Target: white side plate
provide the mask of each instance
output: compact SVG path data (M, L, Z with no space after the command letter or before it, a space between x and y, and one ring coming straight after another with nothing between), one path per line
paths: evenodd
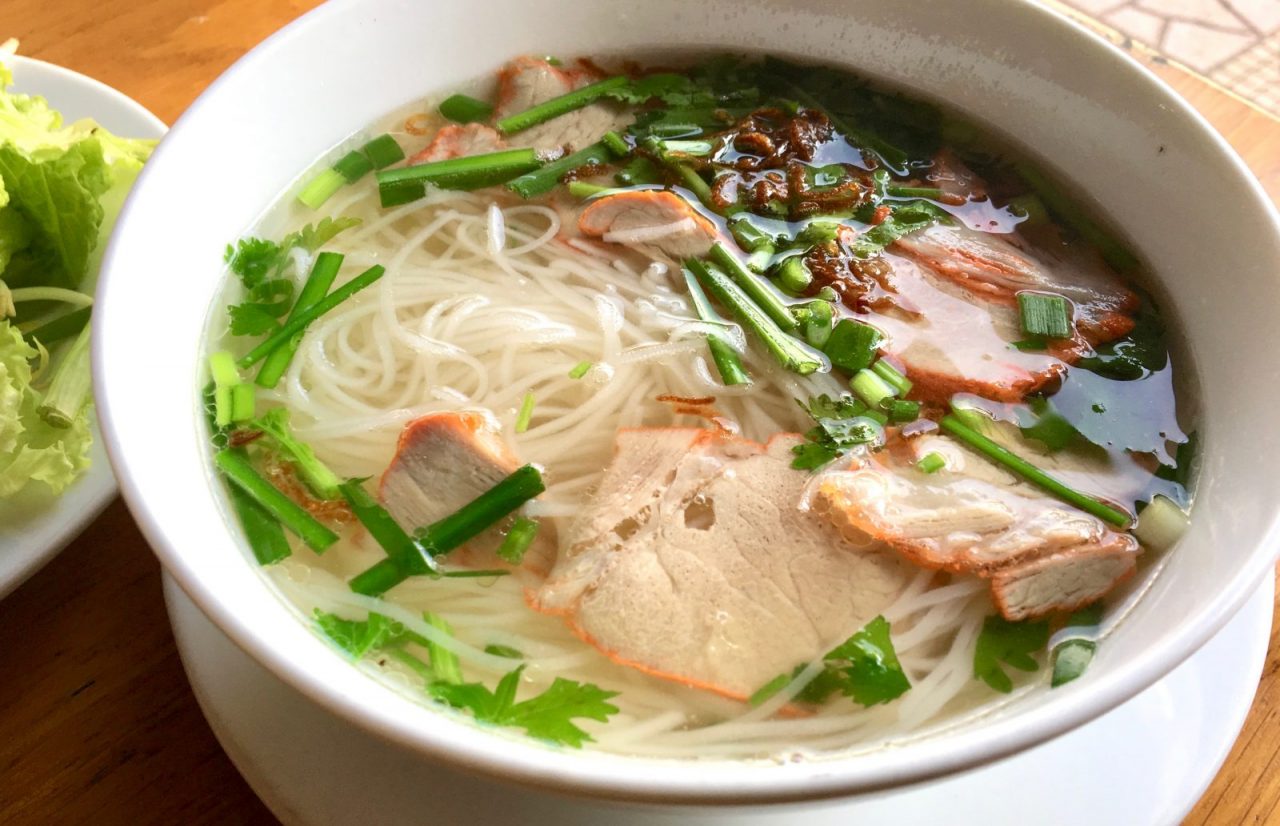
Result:
M0 599L8 594L55 556L93 520L114 497L117 489L95 422L91 423L94 437L90 470L60 497L53 497L44 486L31 485L14 498L0 501ZM159 139L168 128L147 109L111 87L67 69L41 61L15 56L2 56L0 60L14 73L13 91L44 96L63 116L66 123L90 116L116 135Z

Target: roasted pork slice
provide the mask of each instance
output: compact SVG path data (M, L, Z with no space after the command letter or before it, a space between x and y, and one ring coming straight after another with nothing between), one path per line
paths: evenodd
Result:
M1122 337L1133 328L1130 316L1138 308L1139 299L1103 261L1097 253L1074 245L1056 252L1044 248L1033 255L1017 233L997 234L979 231L956 223L935 225L909 234L895 242L894 247L979 297L993 302L1016 305L1016 294L1021 291L1040 291L1061 295L1073 302L1075 327L1086 343L1094 345Z
M510 62L500 71L495 118L499 120L592 83L601 78L586 69L566 70L552 65L542 58L522 57ZM622 106L611 101L601 100L509 136L509 144L518 147L530 146L543 151L557 150L576 151L598 141L607 131L624 129L630 123L630 117Z
M892 289L891 300L859 317L886 333L885 350L903 365L914 386L912 397L944 405L955 393L971 393L999 401L1016 402L1064 373L1064 361L1053 353L1024 352L1011 344L1023 338L1016 306L976 299L963 288L906 258L886 254L883 259L893 270L886 282Z
M453 124L442 127L427 146L408 160L409 165L425 163L472 155L494 152L504 148L505 144L500 135L490 127L475 123L461 125Z
M698 212L683 197L668 191L651 189L626 191L593 199L582 212L578 220L579 229L586 235L629 247L651 257L664 259L678 263L687 258L706 256L716 239L717 229L714 223Z
M400 526L411 533L454 512L494 486L522 464L499 437L496 424L486 415L476 412L443 412L425 415L408 423L401 434L394 457L381 478L379 494L383 505ZM487 530L460 549L450 552L446 561L476 568L501 567L505 565L495 554L504 537L502 524ZM537 575L545 574L554 555L556 542L554 525L543 519L534 542L525 555L523 566Z
M839 527L886 542L906 558L923 567L990 578L998 607L1011 620L1063 610L1070 610L1099 598L1133 571L1139 547L1131 535L1115 531L1098 518L1056 500L1014 474L994 464L946 436L936 435L896 442L887 449L858 460L847 470L830 473L820 484L814 505ZM917 461L928 453L937 453L946 459L946 468L931 474L918 470ZM1072 461L1059 453L1057 463L1060 467Z
M644 428L619 431L615 455L591 504L575 523L549 577L529 598L538 610L563 615L572 630L613 659L658 676L741 699L799 663L819 656L876 617L902 592L912 575L910 566L866 537L845 538L831 523L800 507L809 476L790 468L791 448L801 437L783 433L764 446L710 430L679 428Z

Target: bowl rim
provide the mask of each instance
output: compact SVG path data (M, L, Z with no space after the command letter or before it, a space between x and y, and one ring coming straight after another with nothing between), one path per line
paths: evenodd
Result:
M225 598L201 581L168 542L161 520L147 505L118 436L115 405L108 396L97 409L112 465L117 469L122 494L161 563L191 600L240 648L295 689L329 711L394 744L428 758L449 762L497 779L578 796L673 804L737 804L815 800L902 786L986 764L1058 736L1103 714L1150 686L1194 653L1235 615L1273 565L1280 538L1280 512L1273 512L1252 553L1201 613L1192 629L1136 658L1083 691L1065 694L1051 706L966 731L963 747L929 749L929 740L911 744L912 763L887 759L888 768L866 771L862 779L850 780L836 758L748 771L754 764L743 761L717 763L623 757L597 752L558 752L440 716L441 726L430 731L405 725L377 706L375 690L360 697L347 696L321 680L290 653L279 650L238 617ZM1065 43L1141 83L1144 91L1188 123L1230 167L1249 208L1265 216L1273 234L1280 239L1280 213L1242 159L1208 121L1166 83L1119 47L1061 11L1029 0L991 0L1001 2L1035 25L1054 28ZM343 13L363 0L331 0L287 24L234 63L207 88L174 125L170 134L182 135L184 124L234 76L251 71L319 20ZM119 247L114 236L107 250L96 301L100 302L113 283ZM140 191L163 164L167 147L163 142L134 189ZM106 381L101 344L94 344L93 371L95 381ZM117 224L127 226L138 199L129 198ZM106 313L94 317L95 340Z

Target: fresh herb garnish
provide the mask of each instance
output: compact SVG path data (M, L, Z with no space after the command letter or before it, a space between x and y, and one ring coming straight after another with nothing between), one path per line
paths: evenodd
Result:
M816 426L805 434L806 442L793 447L792 468L802 470L816 470L860 445L876 445L883 440L883 426L868 415L870 411L864 403L847 393L836 400L824 394L806 403L797 401L815 421Z
M301 478L312 492L321 499L334 500L341 498L342 480L316 457L311 447L295 436L290 425L290 411L284 407L276 407L254 420L249 427L263 433L273 448L284 458L293 464Z
M890 634L890 623L882 616L877 616L861 629L824 656L824 668L795 696L797 701L816 704L824 702L838 691L861 705L868 707L892 701L910 689L911 685L897 658ZM747 702L753 706L761 704L779 692L800 675L806 666L802 664L790 673L776 676L751 695Z
M1052 669L1051 687L1055 688L1077 679L1084 673L1091 661L1098 645L1095 640L1081 637L1068 637L1054 646L1051 655ZM1069 617L1064 628L1069 634L1072 629L1092 630L1101 623L1102 607L1101 603L1094 604L1075 612Z
M521 728L532 737L578 748L593 738L571 721L582 718L604 722L619 709L607 701L616 696L618 692L606 691L597 686L557 677L545 691L521 702L515 701L519 681L525 666L521 665L501 678L494 691L478 683L432 683L427 690L435 698L456 708L470 710L477 721Z
M522 561L524 556L536 537L540 524L535 520L520 516L514 523L503 540L496 552L499 558L513 565L519 565Z
M1044 649L1049 637L1049 627L1046 621L1011 622L997 615L986 617L975 648L973 664L975 678L983 680L993 689L1002 693L1010 693L1014 684L1001 664L1026 672L1034 672L1040 667L1033 654Z

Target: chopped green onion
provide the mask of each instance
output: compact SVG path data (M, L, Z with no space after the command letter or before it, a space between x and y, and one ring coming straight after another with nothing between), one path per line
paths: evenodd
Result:
M574 180L569 182L567 186L567 190L571 196L583 199L593 197L602 193L613 191L616 188L591 183L583 181Z
M374 165L365 154L358 150L351 150L332 166L333 170L342 175L347 184L355 183L374 169Z
M463 682L460 662L455 652L426 637L426 647L429 653L430 665L435 681L458 684ZM453 630L449 623L438 615L428 611L422 615L427 624L451 637L455 636Z
M1059 295L1022 291L1017 294L1020 312L1022 330L1026 335L1050 338L1068 338L1071 334L1070 315L1066 299Z
M464 544L545 490L539 471L531 465L525 465L512 473L493 487L452 514L416 532L415 539L431 556L441 556ZM354 592L372 596L380 595L417 572L400 569L395 560L389 558L378 563L353 578L348 585Z
M883 402L893 397L897 390L870 369L863 369L856 372L849 385L856 396L873 409L881 408Z
M539 528L539 523L532 519L520 517L513 524L496 552L499 558L513 565L518 565L522 562L524 555L535 539Z
M562 95L500 120L495 124L497 131L504 135L510 135L540 124L567 113L584 107L615 90L627 85L630 80L624 76L615 76Z
M876 361L871 367L873 371L896 390L898 394L904 396L909 393L913 386L911 381L891 364L882 358Z
M446 98L438 107L440 114L451 121L464 124L489 120L495 108L489 103L467 95L458 93Z
M321 553L338 540L338 536L282 492L273 486L254 470L242 449L230 448L217 452L214 457L215 464L224 475L283 525L317 553Z
M347 183L347 179L338 171L332 168L326 168L315 175L303 188L297 195L297 200L311 209L319 209L327 200Z
M92 311L92 305L77 308L54 318L40 325L26 334L26 339L37 341L47 348L54 343L76 335L84 328L90 319Z
M710 330L706 335L709 350L722 380L726 386L749 384L751 380L742 363L739 354L726 339L716 332ZM692 272L686 267L683 273L696 314L704 322L711 324L719 324L723 321L714 310Z
M220 429L229 426L232 422L232 408L233 404L232 393L232 386L215 386L213 390L214 412L214 426Z
M610 130L602 136L601 141L616 157L621 158L626 156L631 153L631 148L617 132Z
M831 303L825 300L817 299L808 304L809 315L802 323L802 332L805 339L810 345L820 349L824 348L829 341L833 331L832 324L834 317L834 311Z
M762 310L778 327L787 332L795 331L798 325L789 307L777 293L773 291L765 281L754 274L721 242L717 241L710 250L710 258L725 271L758 308Z
M504 569L464 569L443 572L439 575L444 578L495 578L509 575L511 572Z
M522 400L515 422L515 432L520 433L526 432L529 426L535 402L532 392L526 392Z
M1161 495L1155 495L1139 515L1133 533L1143 546L1154 552L1164 552L1175 544L1187 530L1189 523L1188 515L1170 499Z
M1052 667L1051 688L1055 688L1075 680L1084 673L1091 661L1096 650L1096 642L1092 640L1073 638L1060 643L1054 647L1052 654Z
M210 375L214 382L216 387L232 387L240 383L241 378L237 369L234 357L228 351L217 351L209 356Z
M939 423L943 429L994 461L1012 470L1030 482L1063 500L1117 527L1124 528L1131 522L1129 515L1067 486L1025 460L968 426L954 412L943 417Z
M730 221L728 227L738 245L750 254L745 266L750 270L758 274L766 270L776 250L776 239L761 230L743 216Z
M237 485L229 485L229 491L232 504L255 559L259 565L266 566L280 561L291 555L291 550L280 523L260 504Z
M710 209L717 209L712 196L710 187L697 171L687 164L673 161L668 164L680 177L684 185L705 205Z
M823 348L823 352L830 358L832 365L852 374L871 366L883 338L879 330L869 325L849 319L842 319L836 324Z
M714 151L715 146L713 142L705 140L662 140L660 143L664 153L673 153L686 156L695 156L699 157L709 155Z
M375 169L381 169L403 160L405 156L403 150L395 139L388 133L373 139L362 146L360 151L367 157Z
M887 414L889 423L904 423L914 421L919 418L921 404L917 401L898 399L891 399L883 403L883 408Z
M612 152L603 142L599 142L543 166L513 179L506 184L507 188L526 199L540 195L554 188L565 175L586 166L608 163L612 158Z
M771 320L731 278L715 268L692 258L687 264L717 299L740 319L745 327L758 337L770 353L784 368L802 375L807 375L825 367L824 359L817 353L789 335Z
M308 277L287 319L292 320L296 315L314 305L325 296L336 277L344 260L344 255L331 252L321 252L316 258ZM267 388L274 388L287 369L301 341L303 333L299 332L269 354L266 358L255 380L258 385Z
M415 575L433 573L437 568L427 548L415 538L409 535L369 493L365 488L362 480L348 480L338 488L355 516L384 551L397 569Z
M569 371L568 376L573 379L581 379L589 372L594 365L589 361L581 361Z
M238 361L237 366L244 370L266 357L278 347L305 329L308 325L352 296L381 278L385 271L383 266L375 265L349 282L336 289L319 301L295 313L270 336Z
M930 452L917 462L917 469L926 474L933 474L946 467L946 460L942 455L936 452Z
M231 406L230 417L232 422L241 422L250 420L254 417L255 409L255 385L246 382L238 384L231 388Z
M377 179L383 207L410 202L424 196L426 183L445 189L470 190L500 184L543 165L537 151L532 148L519 148L443 160L377 172Z
M512 659L524 659L523 653L513 647L496 644L485 645L484 651L490 655Z
M777 270L777 278L780 286L789 293L800 294L809 287L812 282L813 278L801 255L792 255L784 260Z

